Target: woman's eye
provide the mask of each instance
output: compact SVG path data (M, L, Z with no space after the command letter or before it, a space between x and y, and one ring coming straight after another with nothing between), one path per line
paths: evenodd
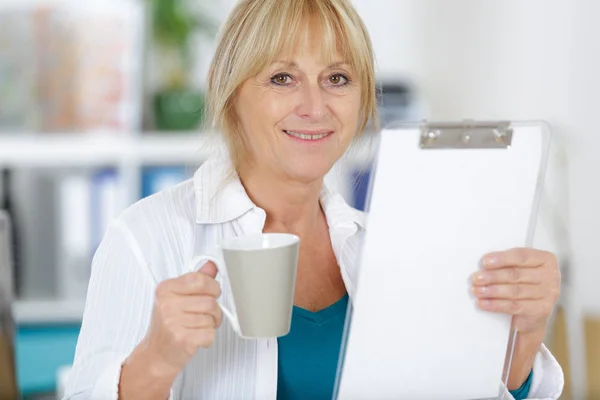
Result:
M281 73L274 76L271 79L272 82L278 85L284 85L289 84L292 78L290 75Z
M335 75L331 75L328 79L329 83L335 86L342 86L348 83L350 81L349 80L345 75L341 74L333 74Z

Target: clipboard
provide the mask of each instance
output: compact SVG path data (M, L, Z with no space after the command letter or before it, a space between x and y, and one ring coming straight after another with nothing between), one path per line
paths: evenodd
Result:
M478 310L474 295L470 293L471 275L480 268L481 257L488 252L532 245L539 200L544 178L551 136L549 127L545 122L466 121L443 123L398 124L387 128L380 133L367 203L368 218L353 302L349 308L333 399L343 400L375 399L444 400L496 399L504 396L517 332L511 328L511 316Z

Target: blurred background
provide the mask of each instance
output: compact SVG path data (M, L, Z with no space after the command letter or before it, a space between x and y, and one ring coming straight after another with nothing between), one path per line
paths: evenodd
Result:
M26 398L49 399L60 397L64 377L72 360L84 305L90 261L111 218L137 200L187 179L208 155L210 139L202 129L206 72L214 50L215 34L236 0L0 0L0 289L7 300L0 309L0 396L18 391ZM600 222L600 136L596 127L600 92L600 26L596 23L600 2L580 0L505 0L501 2L469 0L353 0L371 33L377 59L377 77L383 93L379 112L384 122L429 120L544 120L551 124L554 140L536 235L536 246L558 254L564 278L563 293L546 342L566 370L567 382L563 399L600 399L600 256L598 245ZM355 207L363 208L370 158L353 155L327 177Z

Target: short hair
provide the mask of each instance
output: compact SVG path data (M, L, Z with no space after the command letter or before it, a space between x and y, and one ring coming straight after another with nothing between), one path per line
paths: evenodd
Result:
M243 83L248 79L258 74L284 52L289 51L289 46L296 43L296 39L311 18L315 19L320 26L322 34L322 50L325 57L331 59L337 51L341 52L344 61L350 64L354 71L353 80L359 83L361 88L361 111L357 136L365 130L370 121L377 129L378 125L374 58L370 36L361 18L348 0L240 0L230 14L220 33L216 50L208 74L206 121L211 130L218 131L223 135L236 169L240 166L246 155L234 107L236 94Z

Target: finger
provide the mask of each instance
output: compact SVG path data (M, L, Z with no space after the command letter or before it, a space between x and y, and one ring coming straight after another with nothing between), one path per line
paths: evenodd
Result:
M484 268L493 269L513 266L524 267L538 267L544 264L549 259L550 253L542 251L526 248L514 248L506 251L490 253L484 256L482 261Z
M222 310L220 306L215 298L210 296L199 296L196 307L196 314L198 313L210 315L214 320L214 324L217 328L221 325L222 319Z
M214 262L210 261L209 261L198 271L200 272L213 278L213 279L216 278L217 272L218 274L218 269Z
M181 296L177 301L177 306L182 312L199 314L200 313L207 313L212 311L214 307L218 305L215 299L215 297L206 295L191 295L187 296Z
M472 275L472 281L475 286L485 286L493 284L540 284L543 280L543 274L544 270L541 268L529 268L509 267L507 268L489 270L480 270Z
M535 300L541 299L545 296L541 285L533 284L501 284L499 285L477 286L474 287L474 292L477 297L483 299L499 299L526 300L524 299Z
M182 310L184 313L195 314L208 314L213 318L215 327L219 327L222 322L222 310L215 297L211 296L186 296L181 298L178 303L178 310Z
M221 326L222 322L223 316L222 308L218 305L217 304L217 308L212 314L212 315L215 320L215 325L217 328Z
M184 296L177 300L168 302L161 307L161 311L164 318L169 321L169 324L177 324L180 319L202 315L209 317L212 321L212 327L219 327L222 322L222 310L215 298L211 296Z
M181 316L182 320L181 322L183 326L188 329L198 329L215 328L216 326L215 318L209 314L192 314L188 313Z
M517 300L495 299L478 299L478 307L483 310L491 312L513 315L535 316L536 315L550 315L553 306L550 302L538 300Z
M210 276L201 272L191 272L177 278L167 281L168 290L175 294L186 295L196 295L200 294L218 297L221 292L220 286L213 277Z
M216 333L215 329L209 329L202 329L194 331L192 335L192 340L195 346L198 347L205 348L211 346L215 339Z

